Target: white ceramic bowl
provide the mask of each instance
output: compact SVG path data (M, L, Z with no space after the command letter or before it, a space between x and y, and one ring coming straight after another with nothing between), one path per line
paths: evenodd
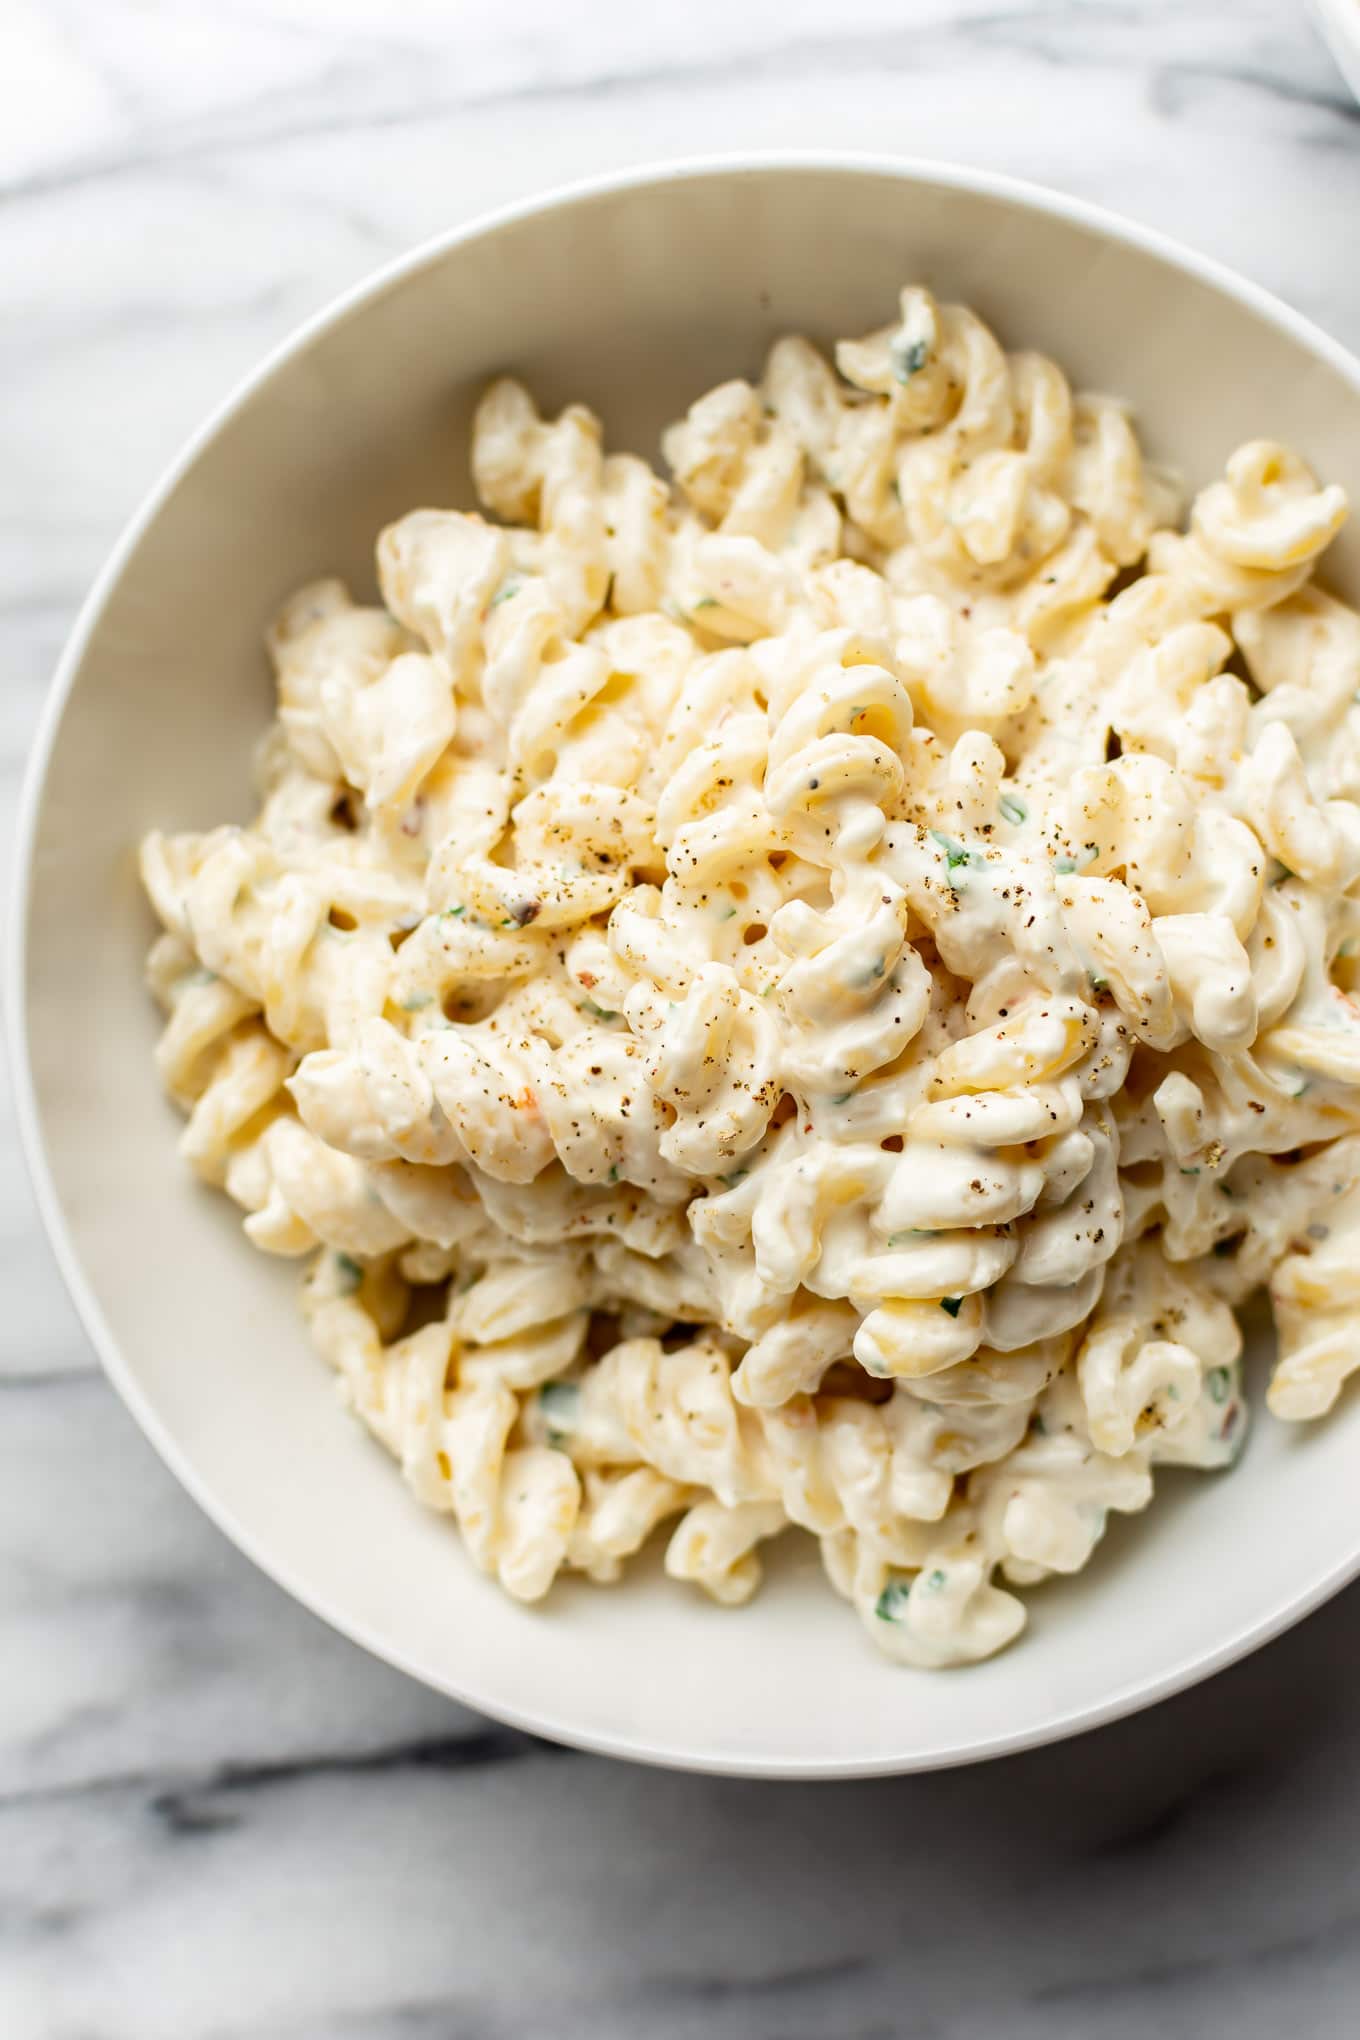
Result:
M1356 97L1360 100L1360 0L1315 0L1315 7L1323 32L1338 65Z
M459 232L406 258L314 321L232 397L198 436L135 520L85 608L58 677L28 784L11 984L20 1110L43 1212L84 1321L112 1379L169 1465L231 1538L294 1595L383 1658L491 1715L568 1742L664 1764L746 1774L816 1776L899 1772L1016 1750L1119 1715L1200 1678L1282 1629L1360 1570L1360 1400L1305 1435L1259 1418L1242 1466L1230 1476L1167 1476L1147 1517L1118 1523L1086 1575L1033 1593L1029 1634L986 1666L942 1675L896 1670L875 1655L806 1544L778 1561L754 1605L731 1614L652 1574L607 1592L569 1581L537 1612L515 1606L471 1569L448 1522L421 1509L384 1455L339 1408L295 1308L296 1271L252 1252L227 1201L195 1188L173 1151L177 1125L151 1069L156 1023L140 974L150 923L134 878L134 844L148 825L201 826L248 813L250 751L270 708L260 632L281 598L301 580L338 570L368 590L375 531L411 505L466 503L469 409L491 371L512 367L552 406L577 396L603 412L614 445L655 450L659 427L716 379L756 369L770 337L792 328L829 338L880 324L908 277L970 302L1010 341L1050 351L1080 383L1131 397L1154 453L1206 478L1245 435L1280 435L1360 498L1360 369L1336 345L1259 291L1148 234L1060 198L980 175L854 158L683 165L575 189ZM1332 582L1360 599L1360 542L1351 534L1329 556Z

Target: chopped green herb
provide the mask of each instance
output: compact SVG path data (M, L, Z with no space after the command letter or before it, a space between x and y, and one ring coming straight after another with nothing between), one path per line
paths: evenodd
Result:
M893 335L889 343L889 354L890 364L895 380L900 384L905 385L924 368L929 357L929 345L923 337L908 341L904 333L900 332Z
M905 1619L911 1590L911 1581L893 1581L882 1590L875 1604L876 1618L889 1622L899 1622Z
M1201 1172L1201 1168L1198 1166L1187 1167L1181 1166L1178 1172L1185 1176L1198 1176Z
M1055 871L1061 875L1067 875L1075 872L1077 868L1075 860L1068 856L1062 855L1055 859Z
M965 847L939 830L931 829L929 833L933 839L945 852L949 869L968 865L972 859L972 853Z
M924 1578L924 1586L928 1591L935 1592L941 1591L947 1583L947 1574L943 1569L935 1568Z
M716 599L710 596L704 596L692 605L692 613L696 614L705 610L719 606Z
M940 1300L940 1307L952 1317L957 1318L962 1307L963 1299L959 1297L945 1297Z
M731 905L724 911L720 917L723 922L727 921L736 916L738 910L735 905Z
M1108 979L1102 974L1092 971L1089 975L1089 980L1093 991L1100 992L1108 990Z
M617 1164L611 1166L606 1179L609 1184L617 1184L620 1178L620 1171Z
M947 864L948 881L953 891L961 890L967 883L967 868L982 861L976 854L941 831L932 828L929 833L933 839L945 852Z
M999 810L1005 820L1013 825L1020 825L1028 819L1028 811L1024 803L1013 795L1003 794L999 801Z
M503 602L513 598L521 590L522 582L512 577L505 580L490 599L487 606L489 611Z
M440 918L459 918L465 915L467 910L465 905L459 905L445 910Z
M1231 1376L1228 1368L1220 1366L1210 1370L1205 1377L1205 1384L1212 1401L1220 1405L1227 1400L1231 1391Z
M341 1293L346 1295L354 1293L362 1283L364 1272L361 1264L345 1253L337 1253L335 1257L336 1270L345 1282Z
M578 1009L602 1021L611 1022L619 1018L618 1011L603 1008L587 998Z
M578 1384L570 1382L548 1382L540 1387L538 1394L539 1406L545 1420L549 1445L559 1449L567 1437L578 1425L580 1414L580 1389Z
M853 1095L853 1091L848 1091L832 1096L829 1102L833 1106L841 1106L849 1102Z

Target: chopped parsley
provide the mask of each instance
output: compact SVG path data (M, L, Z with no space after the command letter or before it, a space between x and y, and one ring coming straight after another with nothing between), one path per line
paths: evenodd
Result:
M519 593L523 583L512 577L506 579L492 596L487 604L488 612Z
M1018 826L1028 820L1028 811L1024 803L1011 794L1003 794L999 801L999 809L1002 816L1008 823Z
M1217 1404L1222 1404L1227 1400L1231 1391L1231 1377L1228 1368L1220 1366L1210 1370L1205 1377L1205 1384L1211 1399Z

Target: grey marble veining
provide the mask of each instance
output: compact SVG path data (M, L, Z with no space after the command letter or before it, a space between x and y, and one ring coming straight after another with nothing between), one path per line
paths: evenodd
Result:
M1360 1975L1360 1594L1353 1590L1252 1662L1147 1715L1068 1745L965 1773L875 1784L794 1788L676 1779L551 1750L476 1719L370 1661L282 1597L225 1544L161 1468L100 1376L46 1254L6 1117L0 1133L0 2030L3 2040L686 2040L825 2040L1239 2036L1321 2040L1354 2032ZM1257 277L1360 347L1360 118L1299 0L836 0L699 0L665 11L604 0L414 0L383 10L364 0L13 0L0 18L0 73L10 84L0 142L0 821L9 844L22 761L62 637L120 523L205 409L308 311L418 237L536 187L647 157L755 146L846 145L973 161L1055 184L1172 230Z

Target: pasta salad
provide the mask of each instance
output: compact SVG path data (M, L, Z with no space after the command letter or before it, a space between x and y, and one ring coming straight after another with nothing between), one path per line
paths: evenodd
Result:
M1073 392L1050 360L1004 348L974 313L911 287L884 329L823 354L801 337L778 341L757 384L735 379L702 396L663 438L670 479L603 444L599 420L578 404L549 420L515 381L495 382L477 408L471 458L481 513L417 509L379 537L380 608L322 580L291 599L269 633L279 710L259 753L260 812L252 825L145 839L141 871L162 928L148 971L167 1018L156 1057L194 1170L237 1202L257 1248L305 1260L304 1314L345 1395L425 1504L453 1515L473 1561L526 1602L567 1569L610 1583L664 1524L666 1572L732 1604L753 1593L763 1544L794 1525L818 1538L829 1577L888 1656L924 1668L983 1659L1021 1631L1030 1588L1086 1564L1111 1514L1147 1507L1157 1466L1227 1467L1246 1433L1236 1306L1267 1287L1280 1343L1268 1404L1284 1420L1323 1414L1360 1360L1360 618L1310 580L1347 504L1282 445L1244 444L1182 517L1177 488L1145 462L1124 406Z

